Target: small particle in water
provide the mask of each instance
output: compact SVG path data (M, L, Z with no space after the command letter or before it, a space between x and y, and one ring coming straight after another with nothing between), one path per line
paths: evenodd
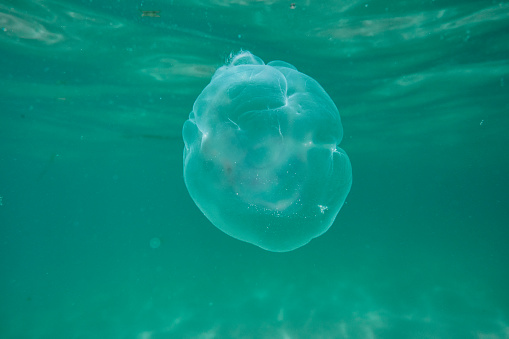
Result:
M150 246L152 249L156 249L160 247L161 243L161 240L157 237L153 237L150 241Z
M0 206L4 206L3 205L2 199L3 199L0 195Z
M481 127L483 125L484 121L485 120L481 120L480 125Z
M140 10L142 18L143 17L160 17L160 11L148 11Z
M291 3L290 5L290 9L295 9L296 8L296 4L295 3Z

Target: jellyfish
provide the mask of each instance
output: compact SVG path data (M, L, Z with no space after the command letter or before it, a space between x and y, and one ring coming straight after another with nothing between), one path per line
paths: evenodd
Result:
M298 71L292 64L281 61L272 61L266 64L258 57L247 51L242 51L232 57L228 63L216 70L211 80L195 101L188 120L183 124L183 171L185 184L192 199L212 224L225 233L235 238L274 252L287 252L298 248L326 232L331 226L344 203L352 182L352 168L347 154L338 146L344 135L339 113L333 101L316 80Z

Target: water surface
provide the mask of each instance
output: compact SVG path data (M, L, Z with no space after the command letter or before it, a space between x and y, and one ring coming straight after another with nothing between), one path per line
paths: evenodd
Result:
M503 2L481 1L330 1L222 0L128 1L4 1L0 6L0 330L1 338L509 338L508 164L509 90L509 5ZM182 176L182 127L197 96L231 53L246 49L266 60L285 60L319 81L339 108L345 133L342 143L353 165L353 186L344 206L328 233L289 253L270 253L222 234L202 215L187 193Z

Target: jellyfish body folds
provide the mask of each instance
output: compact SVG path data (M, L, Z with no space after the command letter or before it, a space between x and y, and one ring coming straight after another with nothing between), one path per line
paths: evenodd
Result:
M193 109L183 127L184 150L183 159L184 180L191 197L202 212L216 227L233 237L270 251L281 252L291 251L304 245L330 228L349 193L352 181L352 171L350 161L346 153L338 146L343 136L343 130L338 110L334 103L318 82L297 70L294 66L282 61L273 61L266 64L259 58L247 51L241 51L226 64L218 69L194 103Z

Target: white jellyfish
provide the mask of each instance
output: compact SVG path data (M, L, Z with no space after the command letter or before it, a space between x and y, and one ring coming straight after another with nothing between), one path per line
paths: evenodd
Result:
M339 113L334 103L318 82L297 70L294 66L282 61L273 61L265 65L263 61L249 52L245 51L233 57L228 64L218 69L209 83L195 101L193 109L183 127L184 151L184 178L188 191L198 207L215 226L232 237L251 243L269 251L284 252L299 248L328 230L334 221L350 190L352 179L351 165L348 156L338 145L342 139L343 131Z

